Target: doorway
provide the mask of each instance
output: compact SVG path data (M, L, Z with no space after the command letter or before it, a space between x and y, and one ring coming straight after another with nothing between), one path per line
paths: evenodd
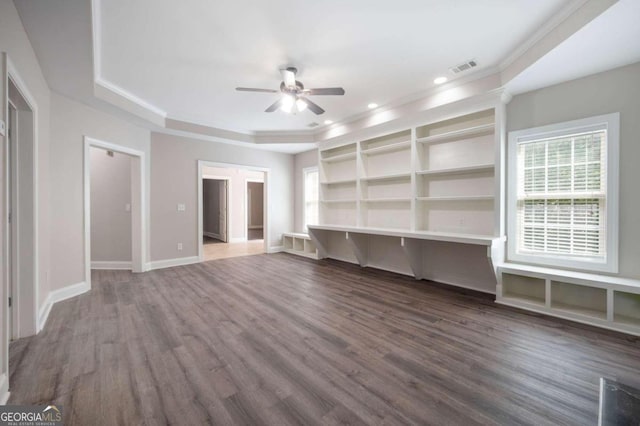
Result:
M95 146L91 146L90 151L90 181L91 203L90 207L91 217L91 269L105 269L132 270L132 195L133 191L132 168L133 157L127 154Z
M130 264L120 265L120 269L130 269L134 272L143 272L147 269L146 262L147 245L146 198L146 159L145 152L84 136L84 221L85 265L85 283L91 289L92 249L92 172L93 168L92 161L92 148L101 148L106 156L106 151L128 156L130 163L130 205L117 206L118 209L124 208L125 212L129 209L131 229L131 256ZM106 267L112 269L119 265L106 265Z
M199 257L201 261L266 253L268 245L268 216L265 207L267 205L268 169L246 166L198 161L198 195Z
M228 203L230 186L228 177L213 177L206 174L203 178L202 188L203 208L203 240L204 244L229 243L229 223L228 219L229 213Z
M264 200L263 196L264 192L264 185L263 180L247 179L246 182L246 201L247 205L246 212L246 225L247 241L263 240L264 236L264 228L263 224L264 210Z

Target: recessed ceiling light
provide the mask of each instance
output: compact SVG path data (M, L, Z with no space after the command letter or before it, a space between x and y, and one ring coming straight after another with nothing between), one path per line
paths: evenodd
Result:
M328 119L324 121L324 124L327 125L333 124L333 121Z
M442 84L448 81L447 77L437 77L434 81L435 84Z
M369 103L368 106L369 109L373 109L378 107L378 104L374 103Z

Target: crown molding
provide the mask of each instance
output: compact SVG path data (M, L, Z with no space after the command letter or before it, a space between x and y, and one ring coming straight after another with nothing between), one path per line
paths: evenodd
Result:
M528 40L519 47L500 64L502 84L506 85L517 76L600 15L605 11L618 2L618 0L574 0L544 25Z
M212 140L244 146L252 146L267 150L270 145L301 144L309 145L306 149L318 143L339 139L353 133L399 121L404 117L482 94L488 94L500 90L500 101L507 104L513 96L507 91L502 89L507 83L563 41L619 0L573 0L563 8L498 64L453 80L445 84L398 98L373 110L358 113L329 125L322 125L313 130L305 131L235 131L188 119L182 119L169 115L166 111L102 77L101 24L101 0L91 0L94 94L98 98L151 123L157 132L184 136L204 140Z

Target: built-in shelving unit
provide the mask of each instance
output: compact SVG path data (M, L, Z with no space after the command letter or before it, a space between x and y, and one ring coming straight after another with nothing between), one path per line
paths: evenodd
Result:
M515 264L502 264L497 269L498 273L497 302L503 304L517 307L636 335L640 335L640 281L623 278Z
M320 225L309 227L309 234L317 245L319 258L329 257L431 280L496 293L496 302L508 305L634 334L640 335L640 281L597 275L505 263L505 153L504 104L501 94L496 93L494 98L470 98L442 108L434 108L414 117L399 119L396 127L380 125L380 133L374 134L371 128L350 133L351 141L338 138L319 150L321 181Z
M500 146L503 135L495 133L497 108L489 107L363 140L320 149L321 185L321 224L367 227L374 227L418 231L449 232L497 237L500 232L497 224L500 220L498 207L499 187L495 180L496 159L500 157ZM349 206L338 205L350 201Z
M500 128L503 111L502 99L498 98L461 108L459 114L425 115L425 120L407 128L392 128L387 132L354 139L330 144L319 150L321 184L320 226L310 228L310 235L315 239L327 238L320 256L346 260L476 289L474 278L478 278L480 290L495 292L496 279L492 262L495 257L500 262L502 254L488 257L486 247L482 249L469 241L480 238L489 244L491 253L502 253L502 211L497 207L502 188L495 178L500 172L504 134ZM384 258L411 260L402 269ZM450 259L458 259L462 266L454 270L453 263L442 258L447 251ZM462 237L437 239L428 237L442 235ZM417 265L433 261L433 265L421 269Z
M318 259L318 250L315 244L307 234L297 233L284 233L282 237L283 241L284 251L289 253L314 259Z

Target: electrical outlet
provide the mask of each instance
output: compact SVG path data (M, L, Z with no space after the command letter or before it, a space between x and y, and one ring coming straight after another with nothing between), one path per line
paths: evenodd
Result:
M185 211L186 209L186 208L185 204L178 204L177 207L177 211Z
M183 245L182 243L178 243L177 245L177 249L178 251L182 251L183 249Z

